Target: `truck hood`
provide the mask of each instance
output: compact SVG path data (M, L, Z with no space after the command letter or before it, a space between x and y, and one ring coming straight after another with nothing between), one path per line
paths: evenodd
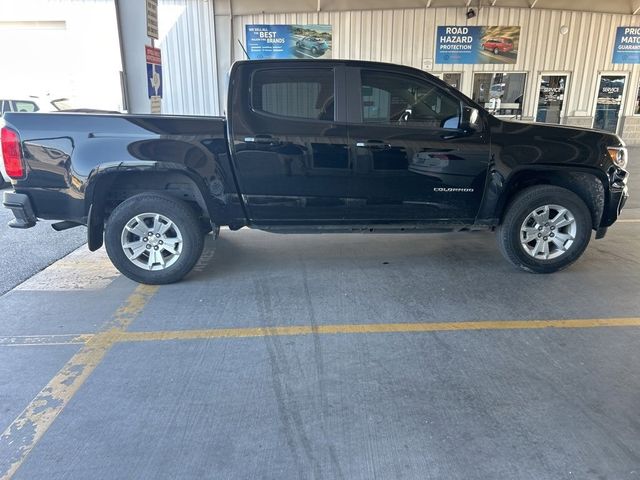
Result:
M585 127L566 125L550 124L509 119L494 119L509 126L513 125L516 130L521 130L524 126L528 134L543 138L548 137L556 139L559 136L582 136L586 135L595 138L599 138L608 142L610 146L624 146L624 143L619 136L611 132L604 130ZM507 130L511 130L509 127Z

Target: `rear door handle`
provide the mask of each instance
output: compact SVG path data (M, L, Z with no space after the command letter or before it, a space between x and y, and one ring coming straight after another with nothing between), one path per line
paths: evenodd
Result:
M356 142L356 147L362 148L377 149L387 149L391 148L391 145L380 140L368 140L364 141L360 141Z
M249 137L245 137L244 140L247 143L251 143L268 144L272 145L280 143L276 140L270 135L255 135L257 136Z

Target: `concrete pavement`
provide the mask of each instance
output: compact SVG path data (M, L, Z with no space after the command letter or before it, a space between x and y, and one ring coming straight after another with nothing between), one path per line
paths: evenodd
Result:
M209 478L214 479L442 479L566 479L640 479L640 424L637 419L640 402L640 214L638 199L633 197L622 221L613 227L604 240L592 242L584 257L570 269L553 275L533 275L514 270L498 253L493 235L485 233L436 235L277 235L254 231L223 232L214 248L210 237L200 267L181 284L142 288L115 273L102 252L93 255L80 249L0 298L0 419L4 432L0 437L0 473L15 472L15 479Z

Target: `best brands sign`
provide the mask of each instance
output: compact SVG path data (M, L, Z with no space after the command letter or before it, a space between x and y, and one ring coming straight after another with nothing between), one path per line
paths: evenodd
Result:
M436 63L441 64L516 64L520 33L520 26L438 26L436 37Z
M640 64L640 27L618 27L617 29L613 55L612 63L617 64Z
M247 53L251 59L289 58L331 58L332 29L331 25L282 25L254 24L245 26Z

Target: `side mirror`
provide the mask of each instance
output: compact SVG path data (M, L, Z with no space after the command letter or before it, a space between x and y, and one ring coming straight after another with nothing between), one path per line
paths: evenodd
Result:
M480 129L481 125L480 113L478 109L468 106L464 106L462 112L462 117L460 127L463 131L464 130L476 131Z

